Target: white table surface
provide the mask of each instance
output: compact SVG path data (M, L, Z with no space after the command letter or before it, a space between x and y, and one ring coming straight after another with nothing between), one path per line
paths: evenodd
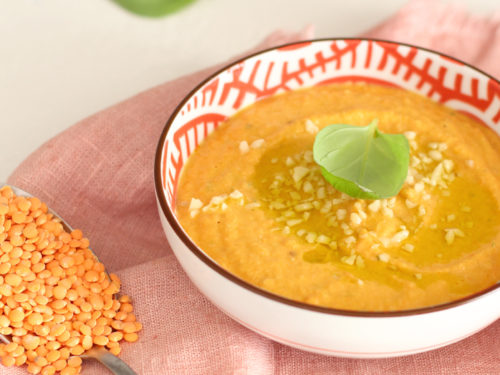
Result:
M160 19L143 18L129 13L108 0L0 0L0 122L1 126L0 181L5 181L7 177L20 162L43 143L79 120L145 89L224 60L253 46L272 31L278 28L298 30L309 24L315 24L317 37L342 36L354 36L374 26L391 15L405 4L407 0L198 0L183 10ZM474 13L485 14L499 8L497 0L440 0L459 2Z

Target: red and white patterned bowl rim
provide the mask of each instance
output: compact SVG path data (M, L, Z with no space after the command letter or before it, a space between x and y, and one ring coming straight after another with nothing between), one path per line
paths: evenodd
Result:
M355 81L397 87L421 94L470 116L484 124L500 136L500 81L465 63L443 54L420 47L390 41L353 38L336 39L322 39L299 42L272 48L244 58L222 69L197 86L179 105L166 124L156 150L155 173L156 192L162 209L170 224L186 245L199 257L218 272L238 283L261 294L281 300L280 298L244 283L213 263L188 237L175 217L175 198L181 170L190 155L203 140L231 115L256 101L275 94L296 89L338 82ZM500 286L497 284L487 290L459 301L431 308L413 310L406 313L419 313L448 307L474 298ZM352 313L339 310L309 307L315 311ZM282 299L288 303L303 307L308 305ZM367 313L371 316L380 315L376 313ZM403 315L400 311L394 315Z

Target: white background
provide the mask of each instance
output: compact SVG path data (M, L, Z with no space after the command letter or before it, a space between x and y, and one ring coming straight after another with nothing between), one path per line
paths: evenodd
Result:
M225 60L252 47L273 30L278 29L298 30L309 24L315 24L317 37L354 36L367 30L389 17L405 4L405 0L198 0L183 10L160 19L143 18L129 13L108 0L0 0L0 170L1 183L21 161L44 142L81 119L152 86ZM440 0L461 3L475 14L486 14L499 8L498 0Z

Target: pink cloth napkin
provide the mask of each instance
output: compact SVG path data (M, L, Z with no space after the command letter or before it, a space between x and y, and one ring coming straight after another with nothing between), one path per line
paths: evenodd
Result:
M439 350L400 358L376 360L357 360L328 357L302 352L270 341L241 326L223 314L202 296L188 279L177 262L163 234L154 198L153 160L156 144L163 126L174 108L189 90L216 68L211 68L151 89L82 121L45 144L20 165L8 181L38 196L75 226L82 229L91 239L91 246L105 264L122 278L124 292L132 295L138 318L145 327L137 343L124 345L122 357L141 375L181 374L240 374L500 374L500 321L467 339ZM460 8L429 0L414 0L382 25L364 35L366 36L403 41L436 49L460 58L482 68L494 76L500 77L500 16L482 17L472 16ZM313 32L309 29L298 34L274 33L260 47L311 37ZM107 374L102 367L90 361L84 365L84 374ZM23 369L7 369L0 366L0 374L25 374Z

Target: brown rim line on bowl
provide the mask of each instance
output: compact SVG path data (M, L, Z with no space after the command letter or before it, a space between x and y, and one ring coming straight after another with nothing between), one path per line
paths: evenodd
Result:
M328 47L333 55L350 56L350 61L343 61L339 57L329 79L323 79L300 87L307 87L326 82L361 81L396 86L422 94L421 88L428 84L434 85L427 96L442 102L448 101L445 95L452 99L461 98L466 102L454 103L455 108L464 112L491 127L500 122L500 108L495 108L495 101L500 99L500 81L463 62L437 52L411 45L381 40L351 38L319 39L289 44L265 50L245 57L219 70L195 87L177 107L169 119L161 135L156 152L154 172L156 193L163 224L171 228L177 239L168 234L169 242L179 241L200 261L211 270L229 282L243 289L247 292L286 306L311 312L334 316L368 318L401 318L443 312L498 293L500 288L500 282L479 292L451 302L416 309L384 312L374 311L358 311L329 308L312 305L279 296L252 285L228 272L209 257L190 239L177 220L173 211L173 202L176 186L169 185L170 180L177 179L176 183L186 155L177 155L178 168L166 171L168 163L165 142L175 120L182 115L189 119L189 112L200 112L202 116L216 113L210 110L202 111L198 109L206 104L201 102L203 98L213 102L217 83L222 91L220 79L226 78L227 91L231 86L231 79L235 79L249 60L255 71L268 60L277 59L278 54L299 55L303 53L315 56L316 60L312 64L325 72L327 58L323 48ZM460 89L459 83L450 88L446 78L446 73L456 71L462 78L473 77L476 81L476 91L481 91L480 85L488 91L487 99L482 99L477 92L470 95L470 101ZM388 56L399 57L395 64L406 67L406 73L396 78L396 73L388 73L383 69L388 63ZM233 102L233 113L246 106L244 94ZM288 344L307 350L325 352L320 350L312 349L301 343L288 342ZM346 355L372 357L408 354L404 352L385 355L376 352L371 355ZM260 327L255 327L227 311L232 317L258 332ZM438 65L438 78L434 77L428 72L432 64ZM217 113L218 117L213 115L210 121L219 122L230 116ZM274 337L268 332L259 332L278 341L285 342L279 337ZM280 90L269 89L262 96L270 96ZM301 79L297 72L289 72L297 79ZM440 346L462 339L458 337L450 342L443 342ZM410 352L423 351L431 348L420 348ZM189 149L187 134L184 147ZM172 207L168 205L166 194L172 203ZM416 74L419 79L415 82L412 74ZM283 61L288 62L287 57L279 56ZM205 137L210 131L205 126ZM337 355L344 355L339 351L333 351ZM202 90L208 96L200 96ZM215 302L218 307L225 310L219 303ZM305 67L307 63L304 58L302 63ZM182 148L177 138L177 147ZM468 336L474 332L467 332L464 336ZM172 170L177 174L172 177ZM306 71L312 75L312 70ZM193 116L192 121L198 120Z

